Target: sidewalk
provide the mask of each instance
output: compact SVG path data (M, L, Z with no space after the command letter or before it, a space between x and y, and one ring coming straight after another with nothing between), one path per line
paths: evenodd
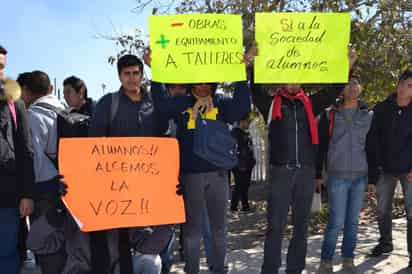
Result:
M412 273L412 269L408 271L404 269L408 264L408 256L406 246L406 222L404 219L394 220L393 231L395 250L390 256L386 256L371 259L366 256L377 242L378 236L376 223L367 227L362 225L359 230L359 239L358 243L356 265L358 266L361 273L369 274L376 273L389 274L394 273L401 274ZM229 252L228 259L230 270L229 274L251 274L260 273L260 268L263 256L263 234L260 238L255 240L252 244L256 244L256 248L244 249L235 249ZM322 239L321 235L309 237L307 263L307 268L304 273L310 274L315 273L319 262ZM176 274L183 274L183 264L179 263L173 268L171 273ZM235 235L231 234L230 240L231 244L238 241L239 237L246 237L246 230L243 235ZM343 273L340 269L339 260L336 260L336 265L334 270L338 273ZM206 269L204 258L202 261L202 269L201 274L209 273ZM25 271L21 274L40 274L40 271ZM243 215L239 218L248 218L248 215ZM284 248L284 255L286 250L286 242ZM284 267L283 267L280 273L284 273ZM338 255L340 245L338 248Z
M406 222L404 219L394 220L393 233L395 249L393 253L389 256L383 256L379 258L367 258L367 255L376 243L379 236L376 224L367 227L362 225L359 230L359 239L358 243L356 264L360 272L365 274L380 273L388 274L393 273L401 274L412 273L412 270L406 270L405 268L408 264L408 256L406 246ZM234 250L229 252L228 260L231 274L249 274L260 273L260 268L263 256L263 237L257 248L240 250L242 249ZM311 274L316 272L319 262L322 240L322 236L310 236L308 244L307 268L304 273ZM180 264L173 269L172 273L177 274L183 274L182 265ZM338 258L334 269L335 273L343 273L339 264ZM203 260L201 274L209 273L207 270ZM286 248L286 242L283 249L285 256ZM338 255L340 252L340 244L337 250ZM236 241L236 238L231 237L231 241ZM280 273L284 273L284 268L283 266ZM285 262L285 258L282 260Z

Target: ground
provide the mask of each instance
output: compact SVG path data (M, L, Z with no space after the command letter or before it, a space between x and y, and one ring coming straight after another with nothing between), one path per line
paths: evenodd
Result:
M263 184L257 184L252 187L250 195L255 211L247 214L229 214L229 246L228 261L230 270L229 274L249 274L260 273L260 268L263 256L263 244L266 225L266 219L264 206L265 188ZM408 264L408 256L406 244L406 222L404 218L394 220L393 231L395 250L390 256L384 256L372 259L367 257L367 255L376 243L379 237L377 226L375 219L371 216L369 211L365 209L359 230L359 239L357 248L356 263L360 272L365 274L380 273L386 274L395 273L399 274L406 273L412 273L412 270L404 269ZM323 237L321 233L313 233L309 238L308 244L307 267L304 273L315 273L319 263L321 243ZM183 264L178 261L173 268L171 273L176 274L183 274ZM335 267L336 273L344 273L340 270L339 259L337 257ZM202 259L202 269L201 274L209 273L207 270L204 259ZM284 251L284 256L287 249L287 239L285 239L283 251ZM38 271L32 272L26 271L22 274L41 274ZM339 256L340 245L338 245L337 252ZM283 266L280 273L284 273L284 268ZM283 260L285 263L285 256Z

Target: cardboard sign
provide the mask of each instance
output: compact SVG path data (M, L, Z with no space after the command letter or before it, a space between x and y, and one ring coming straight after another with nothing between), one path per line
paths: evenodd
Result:
M255 61L255 82L260 83L344 83L348 81L349 70L348 49L350 38L350 13L256 13L256 39L259 49L259 55Z
M239 81L246 80L245 66L243 60L243 42L242 23L240 15L206 14L186 14L180 15L150 16L149 21L150 44L152 60L151 64L152 70L152 77L154 81L166 83L201 83L218 82Z
M179 151L176 139L168 138L70 138L61 140L59 148L59 167L65 181L68 185L68 193L63 200L83 232L118 228L181 223L185 222L185 213L182 197L176 195L176 186L178 182L179 164Z

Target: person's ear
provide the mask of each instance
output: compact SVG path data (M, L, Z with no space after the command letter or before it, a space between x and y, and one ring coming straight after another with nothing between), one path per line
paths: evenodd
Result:
M86 87L82 87L79 92L79 94L82 99L86 99L85 88Z

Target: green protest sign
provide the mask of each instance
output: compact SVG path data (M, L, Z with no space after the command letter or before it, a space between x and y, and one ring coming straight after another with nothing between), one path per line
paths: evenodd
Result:
M153 81L168 83L199 83L214 82L237 81L246 80L245 66L243 62L243 39L241 18L240 15L206 14L186 14L180 15L151 16L149 19L149 28L152 63L151 61Z
M348 48L350 37L350 13L256 13L256 39L259 49L259 55L255 61L255 82L260 83L343 83L348 81L349 70L348 53Z

